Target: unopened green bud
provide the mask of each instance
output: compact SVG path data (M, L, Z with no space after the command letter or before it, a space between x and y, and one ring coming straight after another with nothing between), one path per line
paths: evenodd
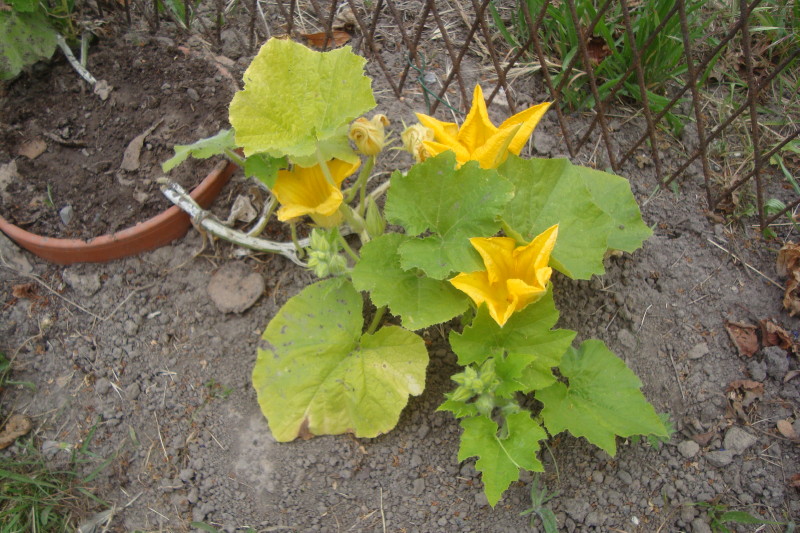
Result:
M452 393L447 396L451 401L465 402L472 398L474 394L471 390L465 387L461 386L456 389Z
M326 252L330 250L330 245L327 237L325 233L317 229L313 229L311 234L310 241L310 246L312 250L318 250L316 251Z
M477 409L479 413L485 416L490 417L495 406L495 401L493 395L489 394L483 394L478 397L475 403Z
M386 226L386 222L375 200L372 196L368 196L366 202L366 229L370 236L370 237L375 238L383 234Z
M331 275L335 276L343 274L347 271L347 261L342 255L338 254L330 257L328 265L329 271Z
M361 233L365 228L365 222L363 218L359 215L349 206L344 205L340 208L340 212L343 213L345 220L352 230L357 233Z

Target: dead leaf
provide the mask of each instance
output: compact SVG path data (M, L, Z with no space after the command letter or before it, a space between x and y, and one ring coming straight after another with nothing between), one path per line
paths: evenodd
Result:
M703 448L708 445L717 433L716 429L707 432L694 435L690 438Z
M12 286L12 293L13 297L20 299L26 299L35 300L39 298L36 285L33 283L27 283Z
M8 420L0 435L0 449L4 449L10 446L18 437L26 435L32 428L32 424L29 418L22 415L12 415Z
M358 22L354 13L350 6L344 6L339 10L334 19L332 26L333 30L351 30L357 26Z
M352 37L350 33L340 30L332 30L332 39L326 32L322 32L310 34L300 34L306 40L308 45L321 50L325 50L341 46L348 42Z
M796 377L800 374L800 370L792 370L787 373L784 377L783 382L785 383Z
M776 269L779 276L787 278L787 283L784 295L783 304L785 309L789 311L790 316L794 316L800 313L800 245L789 242L780 249L777 256Z
M37 138L27 141L20 146L18 150L18 155L24 156L32 160L34 159L46 151L47 145L43 139L37 137Z
M798 474L794 474L790 479L789 485L796 488L800 488L800 473Z
M728 407L726 415L729 418L737 418L746 422L750 421L750 414L755 408L755 403L763 397L764 391L764 387L763 383L745 379L732 381L726 389L726 397L728 401Z
M160 120L132 140L125 149L122 162L120 168L127 171L134 171L138 169L140 165L140 161L139 161L141 150L146 139L161 123L163 119Z
M786 438L791 439L797 439L798 437L794 429L792 423L788 420L784 419L778 421L776 425L778 430L780 434Z
M592 65L595 66L600 64L607 56L612 55L612 51L608 44L604 38L596 35L593 35L588 41L586 45L587 49L587 54Z
M797 344L788 332L770 320L761 320L759 323L761 327L761 340L764 347L776 346L785 350L797 353Z
M751 324L726 321L725 327L732 341L737 348L740 356L752 357L759 349L759 341L756 333L757 327Z

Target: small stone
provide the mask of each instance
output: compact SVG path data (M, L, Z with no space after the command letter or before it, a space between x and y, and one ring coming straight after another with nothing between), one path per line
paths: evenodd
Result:
M108 379L104 378L99 378L95 384L95 392L99 395L104 395L108 392L111 387L111 384Z
M84 275L70 269L65 269L62 273L62 279L74 290L82 296L92 296L100 289L101 283L98 272Z
M208 285L208 293L217 308L224 313L242 313L253 305L265 291L265 284L262 276L254 272L246 265L240 262L231 262L221 267L212 277Z
M732 462L734 455L733 451L727 450L719 450L708 452L705 456L706 460L713 466L720 468L728 465Z
M123 327L125 334L131 337L135 336L139 329L138 324L132 320L128 320L124 323Z
M701 518L695 518L691 523L691 533L713 533L709 525Z
M179 477L183 482L187 483L191 481L195 474L194 470L190 468L182 469L179 473Z
M186 92L188 97L194 101L199 101L200 97L198 93L195 89L190 87L191 88L188 88Z
M738 426L734 426L729 429L724 437L723 446L726 449L738 455L757 442L758 439Z
M133 382L128 385L125 390L125 397L129 400L136 400L140 393L140 388L137 382Z
M478 507L488 507L489 503L484 491L481 490L476 492L474 497L475 503Z
M599 484L603 483L604 479L604 475L602 472L598 471L594 471L592 474L592 479L595 483Z
M418 478L413 481L412 486L412 491L415 495L419 496L424 492L425 488L425 480L422 478Z
M699 452L700 448L699 444L692 440L685 440L679 444L677 448L679 452L683 457L688 459L693 457Z
M620 480L626 485L629 485L633 482L631 474L624 470L620 470L617 475Z
M688 354L688 358L694 360L699 359L708 354L709 350L708 346L706 342L703 342L696 345L690 350Z
M621 329L618 334L617 338L621 345L626 348L630 349L634 349L637 345L637 341L634 335L627 329Z
M757 359L751 359L748 363L747 368L750 375L752 379L759 382L763 382L767 376L767 367L765 362L756 360Z
M781 381L789 369L789 362L786 350L776 346L772 346L762 349L765 356L765 362L767 367L766 371L769 376Z
M74 211L72 205L66 205L59 211L59 215L62 221L65 226L69 226L70 223L74 215Z
M0 259L16 270L26 273L31 273L33 268L29 261L16 245L1 232L0 233Z

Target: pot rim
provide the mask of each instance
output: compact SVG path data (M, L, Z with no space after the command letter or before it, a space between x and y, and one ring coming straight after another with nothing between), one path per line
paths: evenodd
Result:
M0 216L0 230L20 246L41 258L57 264L66 265L77 263L98 263L131 256L163 246L186 234L191 224L189 216L178 207L174 205L157 215L120 231L99 236L88 240L47 237L34 234L15 225ZM219 162L197 187L192 190L191 196L201 207L206 208L213 202L238 166L232 162L224 160Z

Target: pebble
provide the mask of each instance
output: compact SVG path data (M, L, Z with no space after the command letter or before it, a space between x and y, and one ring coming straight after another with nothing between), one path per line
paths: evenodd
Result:
M200 97L198 93L195 89L190 87L191 88L188 88L186 92L188 97L194 101L199 101Z
M602 472L598 471L594 471L592 474L592 480L596 483L601 484L604 480L604 475Z
M101 378L96 381L95 386L95 392L99 395L104 395L110 390L111 384L107 378Z
M624 470L620 470L618 473L618 477L625 485L629 485L633 482L631 474Z
M632 333L627 329L621 329L618 334L617 338L621 345L626 348L631 349L635 348L637 343L636 339Z
M757 438L738 426L734 426L728 430L724 438L723 445L725 449L732 452L737 455L742 453L742 452L757 442Z
M59 210L59 215L62 221L65 226L69 226L70 223L74 215L74 211L72 205L68 205Z
M700 447L695 441L691 440L685 440L678 445L678 450L681 455L685 458L691 458L695 456L700 451Z
M425 480L421 477L414 480L412 486L412 492L418 496L422 494L425 490Z
M789 368L789 361L787 357L787 352L781 348L776 346L773 346L762 349L765 356L766 370L767 374L771 377L778 380L782 380Z
M719 450L708 452L705 456L706 460L713 466L720 468L728 465L732 462L734 455L733 451L727 450Z
M691 523L691 533L713 533L709 525L701 518L695 518Z
M140 388L137 382L133 382L128 385L125 390L125 395L128 400L132 401L137 399L140 393Z
M696 345L690 350L688 354L688 358L694 360L699 359L703 357L709 353L709 349L706 342L703 342Z
M239 262L230 262L223 266L212 276L207 288L209 296L219 310L224 313L242 313L253 305L258 300L265 290L265 282L261 275L252 271L246 264Z
M762 382L766 379L767 375L767 367L765 362L756 360L757 359L751 359L747 366L748 371L752 379L756 381Z

